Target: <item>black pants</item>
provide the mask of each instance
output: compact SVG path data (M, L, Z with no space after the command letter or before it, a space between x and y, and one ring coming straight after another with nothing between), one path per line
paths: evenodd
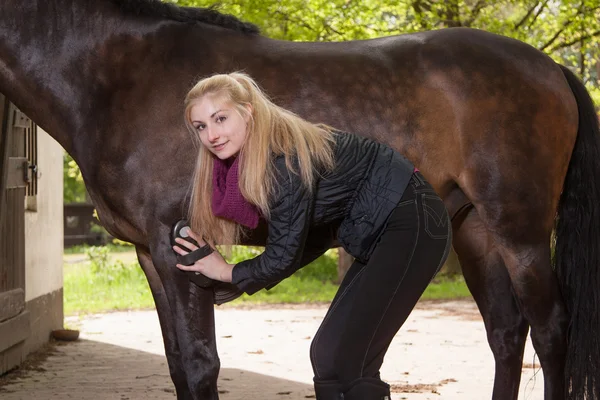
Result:
M451 244L451 225L443 202L418 171L413 176L400 202L390 216L382 234L367 264L355 261L347 273L323 321L312 342L310 355L316 382L337 382L343 392L363 378L371 380L379 378L379 372L385 354L393 338L409 315L427 286L446 260Z

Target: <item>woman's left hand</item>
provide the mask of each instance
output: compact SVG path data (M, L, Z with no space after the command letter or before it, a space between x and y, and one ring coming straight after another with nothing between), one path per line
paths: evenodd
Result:
M232 278L232 272L234 265L227 263L218 251L213 251L211 254L195 262L194 264L187 266L181 264L177 264L176 267L184 271L192 271L199 272L212 279L224 282L231 282ZM199 248L192 243L182 238L176 238L175 241L189 250L189 251L184 250L177 246L173 246L173 250L180 255L185 255L192 251L193 251ZM195 233L188 229L189 236L197 242L201 246L205 246L206 242L201 239Z

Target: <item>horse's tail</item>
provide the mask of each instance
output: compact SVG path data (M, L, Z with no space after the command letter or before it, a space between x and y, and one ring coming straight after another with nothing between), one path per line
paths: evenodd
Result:
M575 400L591 400L600 398L600 128L593 102L583 84L568 68L560 66L574 95L578 106L579 122L578 132L565 180L558 210L556 230L555 265L565 304L570 315L568 334L568 347L565 370L567 398Z

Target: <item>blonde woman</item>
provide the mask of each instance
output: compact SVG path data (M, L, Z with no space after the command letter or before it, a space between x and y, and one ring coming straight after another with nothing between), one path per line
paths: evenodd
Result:
M200 144L189 213L191 228L189 236L196 241L178 238L173 249L181 257L197 255L187 266L180 262L177 267L184 271L192 271L219 282L226 282L249 294L276 284L324 253L336 240L355 258L312 342L310 355L313 368L316 399L377 400L390 398L389 385L380 379L379 371L388 346L432 278L446 259L451 241L451 229L444 203L410 162L391 148L372 140L310 123L271 102L251 78L241 72L211 76L197 83L185 98L185 120L190 131ZM261 255L234 265L228 264L218 252L201 251L219 243L236 243L245 232L255 228L262 217L268 223L268 236L265 249Z

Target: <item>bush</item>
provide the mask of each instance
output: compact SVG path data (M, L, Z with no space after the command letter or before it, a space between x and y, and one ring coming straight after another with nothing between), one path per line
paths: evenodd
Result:
M120 259L110 261L110 251L109 247L104 246L102 247L90 247L85 251L90 261L90 270L97 282L101 281L106 284L111 285L119 285L139 279L146 280L145 276L139 264L135 263L127 265Z

